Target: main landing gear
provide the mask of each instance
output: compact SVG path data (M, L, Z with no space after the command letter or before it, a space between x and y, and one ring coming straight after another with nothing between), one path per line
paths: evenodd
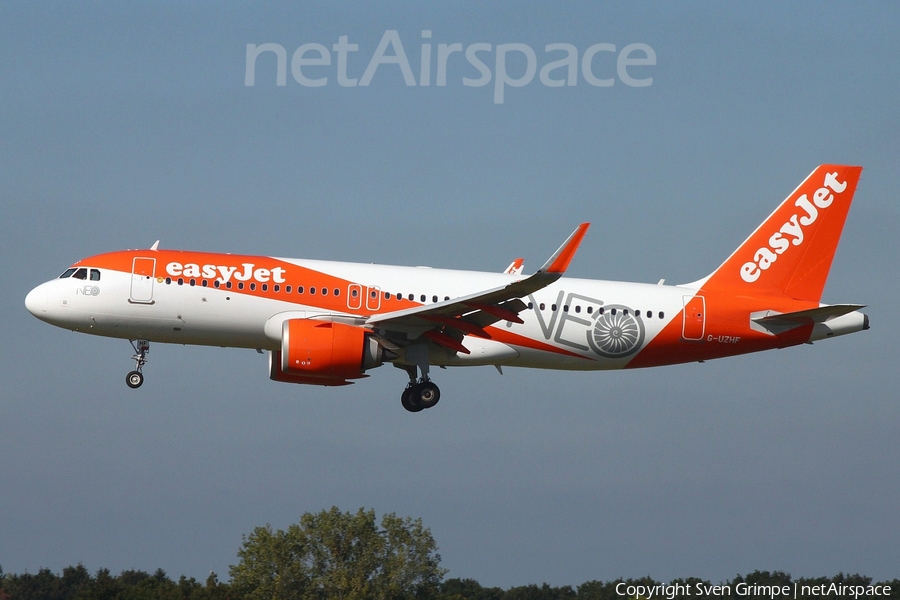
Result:
M147 355L150 349L150 342L147 340L129 340L135 352L132 358L136 362L135 369L127 374L126 379L126 383L130 388L135 389L140 387L144 380L142 369L147 360Z
M425 409L431 408L437 404L440 399L440 391L437 385L428 378L427 367L423 370L422 378L416 379L416 366L410 366L405 369L410 377L410 381L401 395L401 404L409 412L418 412Z
M424 409L430 408L436 405L440 398L440 391L437 385L429 380L425 381L411 382L401 395L401 402L404 408L411 412L418 412Z

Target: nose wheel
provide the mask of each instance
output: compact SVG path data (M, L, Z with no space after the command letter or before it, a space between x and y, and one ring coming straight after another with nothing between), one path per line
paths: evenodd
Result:
M144 378L141 370L147 361L147 355L150 349L150 344L148 340L129 340L135 353L132 357L135 362L135 369L127 374L126 379L126 384L133 389L139 388L143 384Z
M130 388L135 389L141 386L144 378L141 372L137 371L132 371L127 374L126 379L126 383Z

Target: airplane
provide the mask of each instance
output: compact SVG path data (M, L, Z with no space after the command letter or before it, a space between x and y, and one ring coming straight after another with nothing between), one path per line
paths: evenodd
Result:
M131 341L135 367L125 378L129 388L141 387L151 342L247 348L268 353L269 378L277 382L338 387L369 376L369 371L388 362L408 373L409 381L401 395L401 405L411 413L434 407L441 393L430 377L430 367L468 366L521 367L567 370L629 369L693 362L803 344L869 329L863 305L819 303L862 168L827 164L815 169L716 271L698 281L679 285L632 283L563 277L590 225L583 222L536 272L525 277L521 257L497 273L159 249L158 240L151 248L104 253L77 261L57 278L37 286L25 298L25 306L38 319L69 330Z

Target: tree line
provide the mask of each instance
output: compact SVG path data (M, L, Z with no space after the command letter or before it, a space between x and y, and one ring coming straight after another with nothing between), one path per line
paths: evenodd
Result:
M115 576L106 568L92 574L82 565L66 567L59 575L44 567L35 574L6 574L0 566L0 600L408 600L419 599L448 600L623 600L637 596L646 597L654 587L653 598L666 598L667 593L696 600L771 597L775 586L814 590L797 598L854 598L854 590L878 588L875 595L860 595L855 600L900 599L900 579L875 583L868 576L839 574L831 577L793 579L788 573L758 571L714 585L727 586L731 593L726 596L709 581L693 578L659 582L650 577L587 582L577 586L528 585L508 588L484 587L474 579L444 578L448 572L439 566L440 559L434 539L419 519L401 518L392 513L383 516L379 525L372 510L344 512L335 507L316 513L307 513L284 531L265 525L244 536L237 563L229 568L230 581L223 582L212 572L203 583L181 575L176 582L160 568L153 573L129 569ZM783 600L793 596L775 596Z

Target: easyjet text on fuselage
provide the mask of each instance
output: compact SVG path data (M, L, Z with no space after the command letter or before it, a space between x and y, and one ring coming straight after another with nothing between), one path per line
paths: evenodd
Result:
M166 266L166 273L172 277L190 277L210 279L217 278L223 283L227 283L232 277L238 281L244 281L253 280L260 283L283 283L287 280L284 277L285 269L281 267L269 268L257 268L255 263L242 263L240 267L220 265L189 263L170 262Z

